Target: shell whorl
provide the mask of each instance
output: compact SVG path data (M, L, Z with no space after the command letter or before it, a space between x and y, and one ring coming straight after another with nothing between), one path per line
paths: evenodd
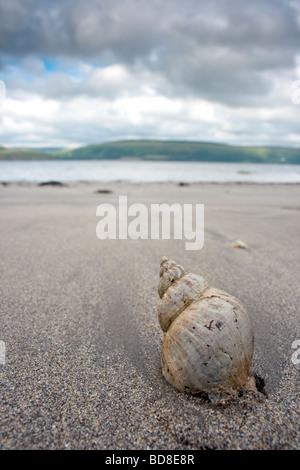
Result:
M161 260L160 271L160 278L158 292L161 300L159 301L158 310L159 322L162 330L166 332L172 323L183 311L186 308L201 297L205 290L209 288L208 283L199 275L188 272L186 268L167 258L163 257Z
M255 388L250 371L254 345L254 337L250 317L245 306L235 297L225 292L210 286L201 276L189 272L182 266L164 257L161 261L160 268L158 315L160 325L164 333L162 348L162 372L166 380L182 392L205 393L211 400L217 394L232 396L239 390L247 388L252 380L251 387Z

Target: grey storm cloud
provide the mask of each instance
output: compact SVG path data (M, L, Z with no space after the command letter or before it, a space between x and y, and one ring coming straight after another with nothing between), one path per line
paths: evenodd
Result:
M291 80L296 56L299 52L300 36L299 17L300 1L274 0L220 0L216 1L184 0L85 0L0 0L0 67L10 59L19 59L27 56L38 57L78 59L107 64L122 64L134 72L147 71L160 78L156 82L165 96L195 96L232 106L254 106L270 92L272 84L270 77L283 70L290 70ZM62 87L57 88L58 95Z

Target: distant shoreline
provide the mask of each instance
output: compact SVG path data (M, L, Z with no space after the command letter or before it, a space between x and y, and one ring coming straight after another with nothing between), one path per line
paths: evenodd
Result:
M227 162L240 163L268 163L291 164L300 164L300 148L273 146L236 146L225 144L201 142L177 141L161 141L137 140L135 141L125 141L105 143L85 146L73 149L67 148L10 148L0 147L0 160L15 160L19 161L24 160L52 160L57 161L61 160L66 161L89 160L139 160L150 161L215 162L223 163Z
M184 187L190 187L199 185L203 187L212 185L217 186L282 186L280 187L289 186L295 186L300 185L300 182L239 182L235 181L221 182L216 181L206 182L184 182L170 181L136 182L132 182L124 180L118 180L106 182L101 180L97 181L88 180L68 181L56 181L53 185L51 181L43 180L39 181L0 181L0 186L5 187L40 187L75 188L79 186L104 186L106 187L118 185L135 186L151 186L160 185Z

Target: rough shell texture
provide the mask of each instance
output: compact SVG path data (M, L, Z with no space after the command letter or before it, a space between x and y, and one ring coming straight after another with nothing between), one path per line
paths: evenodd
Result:
M213 398L214 394L233 396L237 391L248 387L254 343L253 332L248 312L238 299L227 293L214 288L210 288L207 282L200 276L188 272L185 268L166 258L162 258L161 263L159 288L158 288L160 299L158 309L159 322L164 333L162 352L162 371L165 378L174 386L182 392L203 393Z

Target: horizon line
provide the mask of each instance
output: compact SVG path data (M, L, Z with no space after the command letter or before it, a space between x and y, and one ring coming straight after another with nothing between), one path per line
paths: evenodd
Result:
M273 145L269 144L239 144L222 142L218 142L202 140L166 139L158 139L144 138L140 139L128 138L129 139L123 138L125 139L118 139L109 141L105 141L92 143L81 144L73 146L56 146L52 145L36 146L29 146L25 145L15 146L10 146L0 145L0 149L12 149L36 150L43 149L56 150L61 149L70 150L74 150L87 147L105 145L124 143L152 142L155 143L179 143L204 144L215 145L219 146L253 148L277 148L300 149L300 143L296 146L285 144L277 144Z

